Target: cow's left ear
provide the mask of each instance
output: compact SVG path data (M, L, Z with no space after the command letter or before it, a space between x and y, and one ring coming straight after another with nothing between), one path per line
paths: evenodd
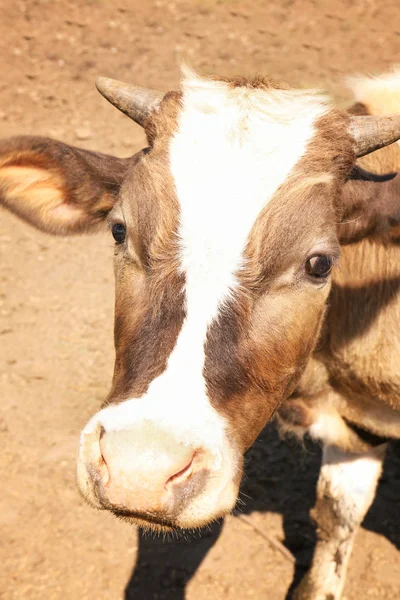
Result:
M400 239L400 174L395 173L384 175L377 175L356 167L350 179L343 187L341 208L342 212L340 222L338 226L338 236L341 244L349 244L357 242L367 237L398 243Z
M0 203L24 220L46 232L57 235L67 235L91 231L103 221L117 199L120 187L130 163L130 159L122 159L73 147L49 138L24 136L0 140Z

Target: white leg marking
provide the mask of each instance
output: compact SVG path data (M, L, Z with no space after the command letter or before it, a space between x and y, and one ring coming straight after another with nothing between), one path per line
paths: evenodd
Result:
M332 446L324 446L323 460L317 488L317 500L314 516L317 522L319 537L311 568L296 591L295 600L340 600L342 593L349 559L356 533L374 498L377 485L381 472L386 445L382 445L370 451L360 454L346 453Z

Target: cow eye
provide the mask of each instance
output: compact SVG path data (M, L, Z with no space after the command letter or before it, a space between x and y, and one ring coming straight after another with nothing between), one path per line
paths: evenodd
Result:
M112 234L117 244L121 244L124 242L126 235L126 230L125 226L121 223L116 223L112 225Z
M333 261L331 257L327 255L315 255L308 259L305 264L306 271L308 275L316 279L320 280L327 277L331 271L333 265Z

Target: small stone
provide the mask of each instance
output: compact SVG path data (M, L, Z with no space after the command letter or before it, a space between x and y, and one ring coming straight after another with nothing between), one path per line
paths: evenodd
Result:
M81 140L87 140L93 137L91 136L93 135L90 129L86 128L77 128L75 131L75 135L76 139Z

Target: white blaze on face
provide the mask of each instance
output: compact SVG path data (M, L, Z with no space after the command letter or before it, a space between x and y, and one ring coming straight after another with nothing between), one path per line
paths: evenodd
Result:
M251 229L257 217L306 151L308 144L315 132L314 124L329 108L323 99L308 92L254 89L243 87L233 87L227 83L202 80L189 72L183 82L183 106L178 119L177 130L170 143L170 166L180 207L180 227L181 267L186 279L185 291L187 316L164 373L151 383L145 396L104 409L92 421L92 426L100 420L106 430L127 429L145 419L173 432L182 443L205 448L214 455L216 471L221 468L222 453L226 457L227 442L224 419L215 410L208 399L203 375L205 338L208 326L217 316L219 308L226 298L233 294L237 285L235 274L243 265L243 252Z
M235 274L239 269L244 268L243 253L251 229L261 211L268 203L305 152L308 144L315 132L314 123L329 109L324 99L311 93L298 91L252 89L244 87L233 87L228 83L201 79L189 72L183 82L183 108L178 121L178 129L170 144L170 165L180 206L181 267L186 279L187 318L168 366L186 366L180 372L197 373L198 380L204 364L204 345L207 329L223 303L234 291L237 285Z

